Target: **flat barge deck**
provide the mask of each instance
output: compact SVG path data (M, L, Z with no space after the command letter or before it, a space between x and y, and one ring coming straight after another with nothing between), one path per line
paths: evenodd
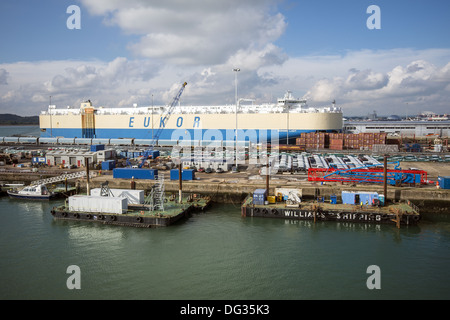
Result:
M170 226L183 219L188 218L191 213L205 210L209 206L211 201L208 197L193 197L190 195L183 197L182 203L177 202L169 199L165 204L164 211L158 210L151 211L148 205L139 204L129 205L126 213L119 214L115 213L111 213L78 211L71 211L66 204L61 206L52 208L51 213L54 219L61 220L83 221L88 222L94 222L111 225L125 226L145 228L162 227Z
M403 225L412 225L416 224L420 221L421 217L417 208L411 203L406 202L391 204L384 206L376 206L341 204L332 204L327 202L307 201L302 202L296 206L289 206L284 202L262 205L257 205L253 204L253 196L248 196L244 201L241 207L241 215L244 217L260 217L299 220L330 221L352 222L382 224L393 224L398 226Z

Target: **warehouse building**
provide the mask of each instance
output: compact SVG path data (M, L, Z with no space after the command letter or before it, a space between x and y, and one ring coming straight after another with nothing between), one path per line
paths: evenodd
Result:
M344 121L344 132L349 133L386 133L393 136L414 137L425 137L431 135L437 135L444 138L450 136L450 121L446 120L440 121L380 121Z

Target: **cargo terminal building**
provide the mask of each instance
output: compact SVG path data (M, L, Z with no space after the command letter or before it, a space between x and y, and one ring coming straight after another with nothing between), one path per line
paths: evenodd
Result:
M424 137L432 135L437 135L443 138L450 136L450 121L377 121L348 121L344 121L344 132L349 133L386 133L393 136L414 137Z

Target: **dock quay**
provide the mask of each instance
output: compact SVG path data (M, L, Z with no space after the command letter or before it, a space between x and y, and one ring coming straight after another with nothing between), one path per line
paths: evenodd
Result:
M255 189L263 188L267 187L262 180L255 180L230 176L226 178L207 178L199 180L189 181L183 181L183 192L204 194L209 195L214 202L239 204L243 202L247 196L252 194ZM411 201L419 207L423 211L433 211L446 212L450 214L450 190L437 189L433 187L388 187L387 198L397 202L402 201ZM353 191L362 190L361 186L355 185L325 184L323 185L306 181L299 181L284 179L270 180L269 193L273 193L277 187L292 187L303 189L303 197L313 199L320 195L327 198L334 194L339 194L343 191ZM110 176L105 175L93 178L89 181L93 187L99 187L104 181L108 181L111 188L130 188L131 182L126 179L114 179ZM136 189L149 189L155 183L150 180L136 180ZM177 181L165 181L165 188L166 192L178 192L179 186ZM382 186L365 185L363 190L382 192Z
M183 181L183 193L196 193L210 196L213 202L241 204L247 196L252 194L255 189L266 187L265 179L249 168L247 170L237 173L226 173L216 174L196 173L196 180L188 181ZM345 190L351 191L362 190L382 192L383 188L380 184L342 184L334 182L321 183L308 181L306 174L280 174L270 178L269 193L273 193L276 187L298 187L303 189L303 197L314 198L318 195L328 197L334 194L339 194ZM450 213L450 189L437 189L435 185L419 186L388 186L386 198L395 201L411 201L420 208L421 212L429 212ZM37 172L30 173L19 169L0 170L0 180L14 183L19 181L27 183L37 180L63 174L66 170L57 169L52 171L47 169ZM108 181L110 188L131 189L132 185L131 179L121 179L113 178L112 174L104 171L100 174L97 170L95 175L90 177L90 184L92 188L100 187L102 183ZM445 163L414 163L414 166L422 166L428 171L430 179L436 179L439 174L450 176L450 166ZM134 180L136 189L148 190L155 184L155 180ZM165 180L165 192L179 193L179 181ZM77 186L78 192L86 192L86 177L70 181Z

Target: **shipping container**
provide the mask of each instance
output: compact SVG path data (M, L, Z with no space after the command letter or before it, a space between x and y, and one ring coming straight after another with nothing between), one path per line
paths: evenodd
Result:
M356 192L342 191L342 200L343 204L349 204L360 205L361 203L364 205L373 205L374 201L374 199L379 199L379 196L377 192Z
M359 204L361 203L364 205L371 205L373 204L375 199L379 200L378 199L378 193L376 192L357 192L357 195L359 195ZM357 202L356 204L358 204Z
M439 187L442 189L450 189L450 176L439 176L438 179Z
M160 151L158 150L149 150L146 152L144 152L144 156L151 157L153 159L155 159L160 156Z
M343 191L342 190L341 196L343 205L344 204L350 204L354 205L355 203L356 194L355 192Z
M190 180L194 180L195 178L195 173L193 169L185 169L183 170L182 171L182 179L183 181ZM170 172L170 180L179 180L179 169L172 169Z
M253 194L253 203L257 205L264 205L267 197L267 190L265 189L256 189Z
M103 171L104 170L113 170L115 167L115 161L113 160L106 160L108 161L103 161L101 165Z
M337 204L337 196L335 195L331 195L330 198L330 203L333 204Z
M385 196L381 194L379 196L380 205L383 206L385 205Z
M110 193L108 196L115 197L123 197L127 199L127 203L130 204L143 204L145 199L145 197L144 190L121 189L120 189L109 189ZM101 196L101 188L93 188L95 189L91 189L90 194L92 196Z
M69 197L69 210L77 212L86 212L95 213L122 214L127 212L128 206L127 198L123 197L114 197L92 196L85 196L77 195Z
M91 145L90 147L90 151L92 152L96 152L102 150L106 149L104 148L106 147L102 144L97 144L99 145Z
M114 168L113 171L113 178L130 179L134 178L135 179L141 179L154 180L155 178L158 174L158 170L154 169L131 168L130 168Z
M46 158L44 157L32 157L32 163L35 164L45 164L46 162Z
M194 180L195 178L195 173L193 169L185 169L187 170L182 170L182 180Z

